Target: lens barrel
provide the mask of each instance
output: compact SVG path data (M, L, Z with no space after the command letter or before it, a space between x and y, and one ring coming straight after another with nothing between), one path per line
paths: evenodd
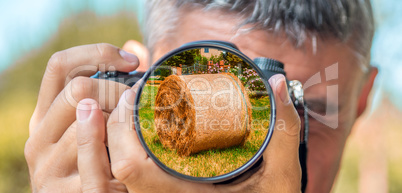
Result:
M284 70L284 64L276 60L268 58L260 57L254 59L254 63L259 67L269 81L269 78L276 74L283 74L285 77L286 75L286 74Z

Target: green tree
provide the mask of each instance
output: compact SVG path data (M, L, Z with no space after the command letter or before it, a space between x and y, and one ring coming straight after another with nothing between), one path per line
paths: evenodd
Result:
M192 65L197 61L195 60L200 54L200 50L198 49L191 49L193 50L188 50L175 55L170 58L164 62L164 65L171 66L179 67L181 65Z
M163 80L168 76L172 74L172 70L167 68L159 68L155 70L154 75L158 75L160 78L160 80Z
M229 52L228 51L225 57L223 55L223 53L221 54L222 58L225 58L226 61L225 62L229 64L231 67L238 66L239 64L243 67L250 66L246 64L247 63L242 60L242 59L235 55Z
M209 61L211 61L215 64L220 62L219 61L223 60L222 53L221 55L217 57L213 55L210 57Z
M203 65L207 65L208 63L208 58L207 58L204 56L202 56L202 59L200 63Z

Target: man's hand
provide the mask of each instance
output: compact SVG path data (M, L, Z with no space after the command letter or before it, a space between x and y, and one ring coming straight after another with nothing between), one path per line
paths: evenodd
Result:
M108 181L112 175L118 180L126 185L129 192L240 192L267 192L269 193L300 192L301 186L301 169L299 164L298 153L300 122L299 118L289 98L285 82L285 78L281 75L276 75L270 79L270 83L274 90L277 106L277 121L281 123L275 130L271 141L263 155L264 160L261 168L249 178L241 183L224 185L200 184L184 181L174 177L168 174L158 167L146 153L139 141L132 122L133 110L133 104L136 88L134 87L130 90L125 91L121 98L117 107L112 113L107 123L107 134L111 163L111 171L100 169L108 166L105 161L97 172L93 170L93 176L88 178L88 180L96 178L100 182ZM86 145L88 149L92 149L92 154L87 156L89 160L106 160L106 151L103 138L105 130L104 126L97 123L103 118L98 110L94 108L93 112L85 122L79 122L77 131L91 133L92 136L88 138ZM96 100L90 102L96 105Z
M37 105L30 122L29 131L30 135L25 147L25 156L28 164L33 192L78 192L88 190L92 192L98 189L80 178L88 175L87 171L79 169L93 161L78 157L78 166L77 162L77 141L78 143L78 152L83 152L86 146L85 133L81 134L77 140L76 135L77 126L76 117L76 108L85 107L86 103L78 104L82 99L91 98L97 101L97 108L102 119L97 126L106 125L103 116L107 118L118 102L121 93L129 87L125 85L104 80L92 79L88 77L99 71L114 70L126 72L135 70L139 64L138 58L116 47L106 44L94 44L81 46L55 53L50 59L42 82ZM109 186L119 192L126 192L125 186L116 180L112 179L110 183L102 183L101 187ZM97 170L96 166L88 165L87 169ZM81 181L84 182L81 188Z

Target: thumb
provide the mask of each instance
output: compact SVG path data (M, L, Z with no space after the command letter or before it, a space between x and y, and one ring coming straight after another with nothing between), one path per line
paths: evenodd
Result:
M98 103L92 99L84 99L79 102L76 110L77 122L77 144L78 158L77 162L82 186L82 192L89 192L94 190L101 191L106 191L105 183L112 179L106 148L104 143L105 137L105 122L102 111Z
M267 165L269 172L280 170L283 170L279 173L289 173L295 180L300 178L301 173L300 169L298 147L299 149L300 135L300 119L290 99L285 77L279 74L270 78L269 82L273 90L277 109L277 115L275 127L271 141L263 155ZM297 183L301 183L299 179Z
M150 55L148 49L141 43L137 41L133 40L128 40L124 45L122 49L137 56L138 57L140 61L140 65L139 66L136 70L142 72L146 72L150 67L151 66L150 61Z

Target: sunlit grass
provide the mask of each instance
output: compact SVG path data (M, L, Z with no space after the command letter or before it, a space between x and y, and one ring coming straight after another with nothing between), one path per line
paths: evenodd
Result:
M139 113L143 136L149 148L160 161L169 167L181 173L192 176L199 177L211 177L224 174L232 171L238 168L247 162L259 149L267 134L269 122L265 121L263 126L255 124L252 128L249 136L244 146L237 146L224 149L215 149L204 151L188 156L178 156L177 152L168 148L163 147L155 130L153 123L141 120L154 120L154 110L150 107L154 107L155 97L158 86L146 86L143 91L140 102L142 101ZM268 97L257 98L250 99L253 106L259 106L264 105L268 107L261 110L254 109L252 115L254 120L268 120L269 116L269 101Z

